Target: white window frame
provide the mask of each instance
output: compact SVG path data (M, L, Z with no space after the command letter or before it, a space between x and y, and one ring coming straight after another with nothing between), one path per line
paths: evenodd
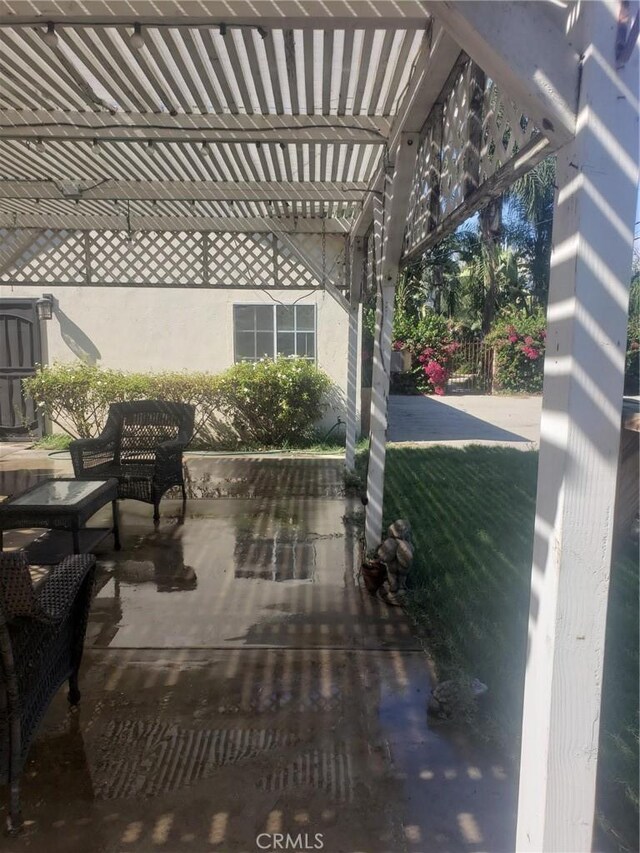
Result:
M318 351L317 318L318 314L316 303L275 303L271 305L266 303L246 302L233 303L232 313L234 365L248 360L253 363L261 359L257 357L253 359L243 358L239 359L237 355L236 338L236 307L259 308L268 307L272 309L273 323L273 344L274 360L278 360L277 334L278 336L277 313L277 307L291 307L296 308L300 306L312 307L314 312L313 329L302 329L301 333L312 331L314 336L314 355L313 360L307 356L298 356L296 352L295 357L300 357L312 362L317 365ZM294 309L294 325L293 330L283 330L294 334L294 347L297 351L297 311Z

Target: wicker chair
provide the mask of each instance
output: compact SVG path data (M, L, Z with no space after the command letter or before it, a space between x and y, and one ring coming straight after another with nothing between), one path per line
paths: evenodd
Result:
M115 477L119 482L118 496L150 503L154 508L154 522L159 521L159 505L162 495L173 486L181 486L183 499L183 511L186 504L186 496L181 455L193 436L195 410L192 405L161 401L138 401L111 404L105 429L98 438L71 442L70 451L76 479L100 479Z
M51 701L64 681L69 681L68 701L74 706L79 702L78 675L95 575L95 557L86 554L69 557L53 568L35 589L32 583L28 562L24 552L0 553L0 780L9 785L9 808L8 831L13 834L21 828L20 779L35 732Z

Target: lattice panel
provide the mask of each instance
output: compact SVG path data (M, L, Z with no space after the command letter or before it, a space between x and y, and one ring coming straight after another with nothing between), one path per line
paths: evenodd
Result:
M212 284L241 287L274 286L274 250L272 235L257 233L252 234L234 233L210 233L209 237L208 250L208 282Z
M409 204L409 212L405 234L405 248L414 245L424 238L436 226L437 211L434 206L434 197L433 190L437 190L441 165L441 150L439 142L440 130L432 121L427 128L421 141L417 156L415 179L412 186ZM437 204L437 191L435 197L435 204Z
M480 173L481 181L486 180L520 151L536 131L533 124L516 104L489 79L485 89L483 112L483 130Z
M468 59L452 73L449 83L431 114L421 138L410 198L404 244L405 254L422 250L437 227L438 237L450 232L492 195L475 192L506 167L513 164L515 156L539 134L537 130L521 109ZM513 180L541 159L542 153L537 160L531 160L514 175ZM466 207L461 207L466 200L470 200Z
M27 240L19 255L3 270L0 280L7 281L49 284L57 282L66 283L84 281L86 268L85 259L85 242L82 232L64 230L58 231L47 230L39 232L32 231L33 240Z
M301 262L293 250L286 245L279 243L278 260L278 278L280 286L284 287L291 286L316 288L321 286L321 283L309 268Z
M340 288L344 287L345 277L344 269L345 259L345 239L337 235L324 235L324 251L322 235L305 233L287 235L290 242L295 244L304 257L310 260L317 274L316 278L323 279L322 271L324 265L324 275L325 279ZM281 249L281 240L279 244Z
M467 62L455 77L451 89L444 102L443 111L440 186L440 218L442 219L461 204L463 200L464 154L468 136L468 125L471 62Z
M281 236L265 233L174 232L74 231L4 229L0 231L0 281L70 284L207 287L289 287L318 288L322 286L323 254L327 281L344 287L344 238L334 235L326 236L324 251L319 235L291 235Z
M92 231L90 235L90 254L91 282L98 284L119 284L129 281L147 285L195 285L203 283L203 247L202 234L198 232L136 232L131 235L121 231L106 232Z
M22 229L11 230L6 228L0 228L0 273L10 266L13 266L15 261L20 258L24 250L31 242L31 238L29 238L29 232Z

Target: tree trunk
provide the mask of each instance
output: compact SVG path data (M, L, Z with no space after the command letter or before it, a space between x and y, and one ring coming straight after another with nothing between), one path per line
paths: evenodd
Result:
M484 271L484 292L485 292L482 323L482 331L484 335L488 333L495 317L498 294L497 271L498 253L502 224L502 195L492 201L480 212L479 219Z

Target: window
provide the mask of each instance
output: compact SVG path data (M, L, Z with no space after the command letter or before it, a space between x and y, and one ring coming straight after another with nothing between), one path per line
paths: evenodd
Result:
M234 305L235 361L254 361L264 358L295 356L315 360L315 305Z

